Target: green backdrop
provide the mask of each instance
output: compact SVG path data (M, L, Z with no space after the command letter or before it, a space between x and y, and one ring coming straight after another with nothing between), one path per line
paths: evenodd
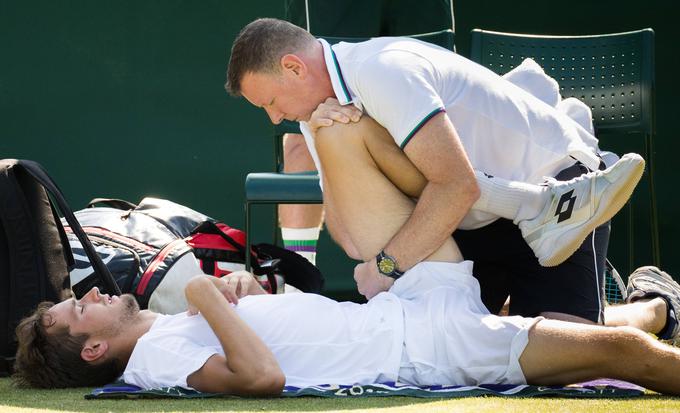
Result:
M148 194L181 202L235 226L243 228L243 182L247 172L272 169L272 129L264 113L240 100L229 97L222 88L230 44L241 27L258 16L283 17L285 0L268 0L247 3L211 0L193 1L167 0L70 1L0 0L0 158L29 158L41 162L55 178L75 209L97 196L118 197L135 201ZM680 200L674 186L677 147L674 121L680 108L676 97L680 89L674 76L679 66L676 23L668 16L679 16L676 1L599 1L577 0L569 2L538 1L454 0L457 51L468 56L471 28L532 33L577 34L614 32L649 27L656 29L657 129L657 173L662 265L672 273L680 270L680 256L676 255L676 205ZM319 265L328 278L327 291L338 297L352 296L352 265L325 235L320 243ZM254 235L256 241L270 239L271 208L262 207L256 211L260 220Z

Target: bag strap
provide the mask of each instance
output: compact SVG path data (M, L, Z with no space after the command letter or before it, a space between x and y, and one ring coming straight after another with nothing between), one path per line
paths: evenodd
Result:
M49 202L51 211L55 221L59 223L56 226L58 231L62 246L63 253L66 264L66 267L69 272L72 271L75 266L75 261L71 247L66 233L64 228L61 224L59 216L52 203L53 202ZM64 281L68 280L69 277L65 277Z
M131 202L125 200L113 198L95 198L86 204L86 208L94 208L96 204L103 204L116 209L125 210L135 209L139 206Z
M63 197L62 193L54 181L49 176L41 165L36 162L27 160L19 160L18 163L44 187L45 187L56 203L59 209L82 245L94 270L99 276L107 293L119 295L122 293L110 272L96 252L89 239ZM61 222L57 218L56 222L58 227L61 227Z
M228 243L232 246L245 257L246 251L245 246L241 244L228 235L218 227L216 223L212 221L204 221L191 231L191 234L201 233L218 235L224 239ZM256 255L250 250L251 260L252 266L259 269L259 264Z

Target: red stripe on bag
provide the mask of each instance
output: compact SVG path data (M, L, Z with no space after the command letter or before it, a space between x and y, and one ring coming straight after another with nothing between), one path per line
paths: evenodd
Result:
M143 274L135 292L138 295L143 295L147 286L158 266L162 264L167 256L179 245L185 244L183 240L178 239L165 246L158 254L145 270Z

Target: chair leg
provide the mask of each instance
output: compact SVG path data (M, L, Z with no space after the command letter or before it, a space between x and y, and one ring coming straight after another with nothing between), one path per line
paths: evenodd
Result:
M653 134L645 137L647 142L648 164L649 182L650 198L651 196L650 205L651 211L650 215L651 223L652 249L652 258L655 266L659 267L661 266L660 255L660 245L658 221L658 216L656 194L654 179L653 141L654 137Z
M273 215L274 215L272 243L275 245L279 245L280 236L279 223L279 205L281 204L274 204L274 211Z
M245 237L246 241L245 258L245 271L251 271L251 256L250 252L251 248L251 240L250 236L251 230L251 203L246 200L245 209L246 209L245 218Z

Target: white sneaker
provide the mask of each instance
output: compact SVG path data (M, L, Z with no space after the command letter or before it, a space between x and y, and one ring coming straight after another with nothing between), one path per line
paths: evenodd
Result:
M542 266L549 267L559 265L572 255L594 229L611 219L626 203L643 174L645 162L640 155L632 153L625 155L613 165L605 170L591 172L567 181L558 181L552 178L547 178L547 184L552 195L542 212L535 219L521 221L518 225L524 238L533 251Z

